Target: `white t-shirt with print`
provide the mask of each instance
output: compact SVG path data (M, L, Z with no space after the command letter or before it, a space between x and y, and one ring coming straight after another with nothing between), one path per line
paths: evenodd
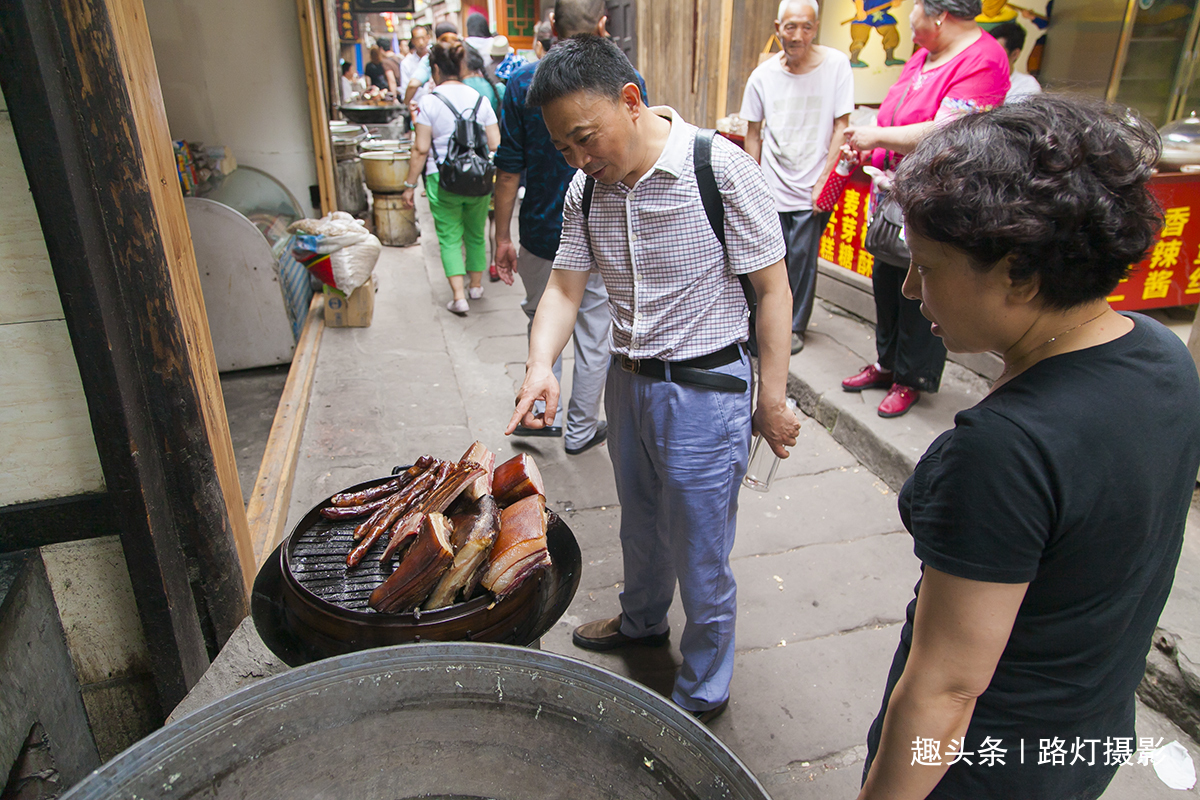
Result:
M449 140L456 123L454 115L439 98L431 94L420 98L416 123L428 125L431 129L433 148L426 162L425 175L437 174L437 163L435 163L434 152L439 162L445 158ZM435 91L447 98L463 117L469 117L481 95L470 87L457 81L448 81L438 86ZM479 106L476 118L483 126L499 123L496 114L490 103L485 99Z
M825 58L817 68L799 76L787 71L778 56L773 56L753 71L746 85L740 116L750 122L762 122L762 168L779 212L786 212L812 209L813 188L821 173L828 155L834 120L854 110L852 69L845 53L822 46Z

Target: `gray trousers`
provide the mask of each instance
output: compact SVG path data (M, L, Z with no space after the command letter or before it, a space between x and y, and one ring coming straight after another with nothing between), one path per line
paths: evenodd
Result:
M819 239L830 218L830 213L803 210L790 212L780 212L779 216L786 244L786 266L793 297L793 311L792 332L802 334L806 332L814 305Z
M574 355L573 385L564 428L565 447L576 448L587 443L595 434L599 419L599 411L610 359L608 344L611 317L608 305L608 296L599 271L593 271L589 277L573 331ZM529 330L552 271L552 261L540 258L523 249L519 252L517 270L527 291L522 307L529 320ZM560 355L553 367L554 375L561 385L562 359ZM563 409L561 395L555 419L562 420Z

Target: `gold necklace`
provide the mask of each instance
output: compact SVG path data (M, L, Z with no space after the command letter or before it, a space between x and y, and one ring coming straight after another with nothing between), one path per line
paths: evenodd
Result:
M1063 331L1029 351L1019 359L1006 366L996 381L997 385L1007 376L1014 366L1025 361L1036 352L1048 346L1062 337L1098 319L1106 313L1108 309L1107 308L1099 314L1085 321Z

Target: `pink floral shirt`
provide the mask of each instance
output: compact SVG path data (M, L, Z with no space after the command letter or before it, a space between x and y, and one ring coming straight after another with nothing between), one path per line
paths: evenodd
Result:
M949 61L926 71L922 70L930 52L921 48L908 60L899 79L891 88L880 107L877 122L882 127L901 126L936 120L948 120L963 114L989 110L1003 103L1010 84L1008 59L1003 47L990 35L985 32L973 43ZM888 152L877 148L871 162L882 169ZM892 158L892 167L899 160Z

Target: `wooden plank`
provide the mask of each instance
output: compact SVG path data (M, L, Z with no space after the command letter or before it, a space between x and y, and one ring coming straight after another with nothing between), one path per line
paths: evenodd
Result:
M726 116L726 109L729 92L728 90L731 42L733 23L733 0L722 0L720 28L717 45L719 58L717 99L714 118L705 124L714 124L716 119Z
M317 358L324 327L324 294L318 293L313 298L275 415L259 471L247 510L256 561L260 566L283 538L294 478L317 362Z
M205 494L174 485L168 462L203 461L205 454L190 446L186 418L196 411L195 394L186 381L187 362L163 272L164 255L130 121L132 114L111 25L104 8L82 0L51 4L48 0L15 0L0 15L0 82L12 113L12 123L44 235L86 395L97 449L114 508L147 641L160 702L170 709L211 663L204 628L197 610L177 518Z
M328 128L328 111L326 107L319 31L320 21L312 0L296 0L310 110L310 119L321 203L322 216L337 209L332 143Z
M176 164L142 0L106 0L120 44L118 52L127 81L150 192L167 259L170 282L200 401L200 406L229 525L225 536L215 537L209 532L196 537L218 545L232 541L247 598L257 574L229 427L182 193L178 190ZM227 619L218 622L218 639L224 643L244 617L236 588L222 588L228 576L221 574L229 560L227 553L210 558L213 574L207 582L208 589L224 597L217 604L230 609ZM192 545L199 548L207 546L198 542Z
M118 522L112 500L107 493L93 493L36 502L11 505L0 509L0 553L8 553L30 548L113 535L118 530Z

